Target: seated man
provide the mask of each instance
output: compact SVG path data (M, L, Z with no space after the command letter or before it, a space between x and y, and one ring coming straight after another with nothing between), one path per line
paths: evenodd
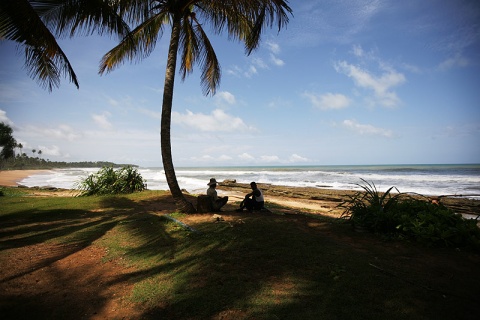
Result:
M207 195L211 197L213 201L213 210L216 211L220 211L221 208L226 204L228 200L228 196L222 197L218 197L217 194L216 188L217 182L215 178L211 178L209 183L207 184L209 187L207 190Z
M264 199L263 192L259 189L258 188L255 182L251 182L250 185L252 192L246 195L244 200L240 203L240 208L235 211L242 211L244 207L245 208L250 211L263 209L264 205Z

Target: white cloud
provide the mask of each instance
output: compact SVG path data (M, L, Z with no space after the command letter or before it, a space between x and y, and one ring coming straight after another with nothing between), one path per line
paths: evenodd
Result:
M270 54L270 59L274 65L279 66L283 66L285 64L284 61L278 58L273 54Z
M469 65L469 60L464 57L460 54L456 54L454 57L447 59L441 63L439 64L438 69L442 71L445 71L455 67L465 67Z
M221 91L217 93L216 94L215 96L216 104L221 106L225 104L232 105L236 103L236 100L234 95L229 92L225 91Z
M328 110L332 109L336 110L345 108L349 106L350 102L349 98L341 94L327 93L321 96L306 92L302 94L305 98L309 99L312 105L317 108L323 110Z
M228 68L226 72L228 75L232 75L236 77L241 77L241 73L242 74L244 73L242 69L239 66L235 65L229 69Z
M361 32L366 29L372 18L381 13L384 6L388 5L387 2L379 0L366 0L348 1L327 0L323 1L303 1L299 2L295 15L301 17L295 24L289 25L290 35L289 43L298 46L316 46L324 42L345 43L349 43Z
M241 154L237 157L240 158L242 160L251 161L256 159L251 155L247 153L242 153L244 154Z
M368 124L361 124L354 120L344 120L343 122L343 126L361 135L377 135L385 137L390 138L394 135L393 134L391 130L384 129L382 128L378 128Z
M138 109L139 112L148 116L149 117L160 120L161 118L161 112L153 111L152 110L140 107Z
M2 122L10 126L13 126L13 122L7 117L6 112L6 111L0 109L0 123L2 123Z
M117 100L110 97L107 97L108 104L112 105L110 106L115 106L115 107L119 105L119 102Z
M82 137L82 135L76 132L74 129L67 125L60 125L56 128L45 128L29 125L30 126L20 128L20 130L24 136L36 138L49 138L65 140L69 141L73 141L78 139Z
M296 162L307 162L308 160L308 158L303 157L297 154L292 154L289 158L289 162L295 163Z
M358 57L362 57L364 54L364 52L361 46L357 45L354 45L352 50L354 55Z
M184 114L177 112L172 112L172 122L176 124L182 125L206 132L243 132L255 130L253 127L248 127L241 118L232 116L219 109L215 109L210 115L199 113L194 113L188 110Z
M102 114L94 114L93 113L92 118L97 125L101 128L107 130L111 129L112 128L112 124L109 122L108 117L112 116L111 115L109 112L105 112Z
M220 161L228 161L232 160L232 157L231 157L227 155L222 155L217 159Z
M49 156L62 156L62 154L59 147L55 145L49 147L41 145L40 146L39 144L38 149L42 151L42 155Z
M268 64L263 61L263 59L259 58L252 58L251 63L252 61L252 65L261 69L268 69Z
M336 62L334 66L337 72L342 73L353 79L356 86L367 89L373 90L376 104L379 104L385 107L395 107L399 105L400 100L396 94L392 89L406 81L405 76L384 64L379 65L383 73L379 76L375 76L367 70L365 70L357 66L350 64L345 61Z
M275 54L279 54L281 50L280 51L280 46L276 43L270 40L265 42L266 45L268 50L273 53Z
M248 68L248 70L244 72L245 77L249 78L254 75L258 73L256 67L252 65Z
M269 163L274 162L279 162L280 160L280 158L278 156L274 155L265 155L260 157L260 161L263 162Z
M280 67L285 65L285 62L277 56L280 52L280 46L272 41L267 41L266 43L268 52L269 50L269 56L268 63L261 57L254 57L248 60L247 66L241 67L235 65L227 69L226 73L238 77L242 77L250 78L255 75L259 73L260 70L265 70L270 69L271 64L272 65Z
M290 107L292 106L292 102L288 100L287 100L283 97L275 97L268 103L268 107L274 109L284 107Z

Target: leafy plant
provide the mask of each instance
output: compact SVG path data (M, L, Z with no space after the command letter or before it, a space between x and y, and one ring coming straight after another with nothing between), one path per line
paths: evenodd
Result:
M356 184L364 190L348 196L346 200L338 206L346 208L341 217L348 220L356 227L364 228L370 231L378 231L387 232L394 231L396 226L393 218L391 209L396 205L402 195L395 187L391 187L384 193L378 191L374 183L370 183L363 179L361 179L366 185ZM391 193L394 188L398 193L394 195Z
M104 167L96 173L90 175L76 184L76 188L81 191L80 196L100 195L132 193L138 191L142 191L146 189L145 181L139 172L130 166L128 166L115 170L111 167Z
M362 179L366 185L360 185L363 190L351 195L338 206L346 208L341 217L351 222L354 227L364 229L368 231L392 235L400 238L413 240L435 246L472 246L480 248L480 231L475 220L468 220L441 204L432 203L424 197L415 197L399 192L393 196L391 192L395 187L390 188L384 193L379 192L373 183L369 183Z
M477 225L477 221L465 219L459 214L455 213L450 209L441 204L435 204L417 199L411 199L398 204L396 210L396 216L398 223L397 229L403 235L411 239L431 245L450 246L462 246L467 244L476 246L480 246L480 230Z

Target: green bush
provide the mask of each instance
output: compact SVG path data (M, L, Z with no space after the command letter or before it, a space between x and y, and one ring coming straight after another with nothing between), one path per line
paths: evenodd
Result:
M392 194L393 187L389 188L385 193L378 192L375 185L362 179L365 185L358 185L364 190L348 196L347 200L339 205L345 209L341 217L347 219L356 227L360 227L373 232L382 232L386 233L395 231L397 224L393 215L393 209L400 199L402 193Z
M132 166L128 166L115 170L111 167L104 167L96 173L90 175L78 183L76 187L81 191L80 196L102 195L115 194L121 194L132 193L138 191L142 191L146 189L145 181L135 168L130 167Z
M366 185L360 185L363 190L356 193L339 205L345 209L341 218L349 220L355 228L361 228L371 232L387 234L401 238L413 240L429 245L442 246L472 246L480 248L480 231L475 220L468 220L441 204L435 204L418 197L414 198L406 194L399 193L392 195L391 191L393 187L389 189L384 193L378 192L374 184L369 183L362 179Z
M464 219L461 214L457 214L450 209L441 204L435 204L423 200L415 199L410 199L397 204L395 215L398 222L397 228L400 233L411 239L431 245L450 246L460 246L471 245L480 247L480 230L477 225L477 220Z

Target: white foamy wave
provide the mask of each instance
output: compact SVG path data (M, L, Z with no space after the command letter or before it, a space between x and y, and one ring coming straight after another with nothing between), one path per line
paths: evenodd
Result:
M456 166L449 166L348 166L334 167L325 166L319 167L268 167L204 168L177 168L176 174L180 187L192 193L205 193L209 179L213 177L220 182L224 180L235 180L240 183L249 183L253 181L260 183L289 186L310 187L344 190L362 190L361 185L365 184L362 179L374 184L378 191L385 191L394 186L401 192L409 192L427 195L462 195L474 198L480 198L480 166L476 165L468 166ZM49 186L70 189L74 189L79 181L91 174L96 172L101 168L73 168L52 170L34 175L24 179L19 183L30 187L37 186ZM162 168L137 168L138 171L146 181L148 189L155 190L168 190L168 185Z

